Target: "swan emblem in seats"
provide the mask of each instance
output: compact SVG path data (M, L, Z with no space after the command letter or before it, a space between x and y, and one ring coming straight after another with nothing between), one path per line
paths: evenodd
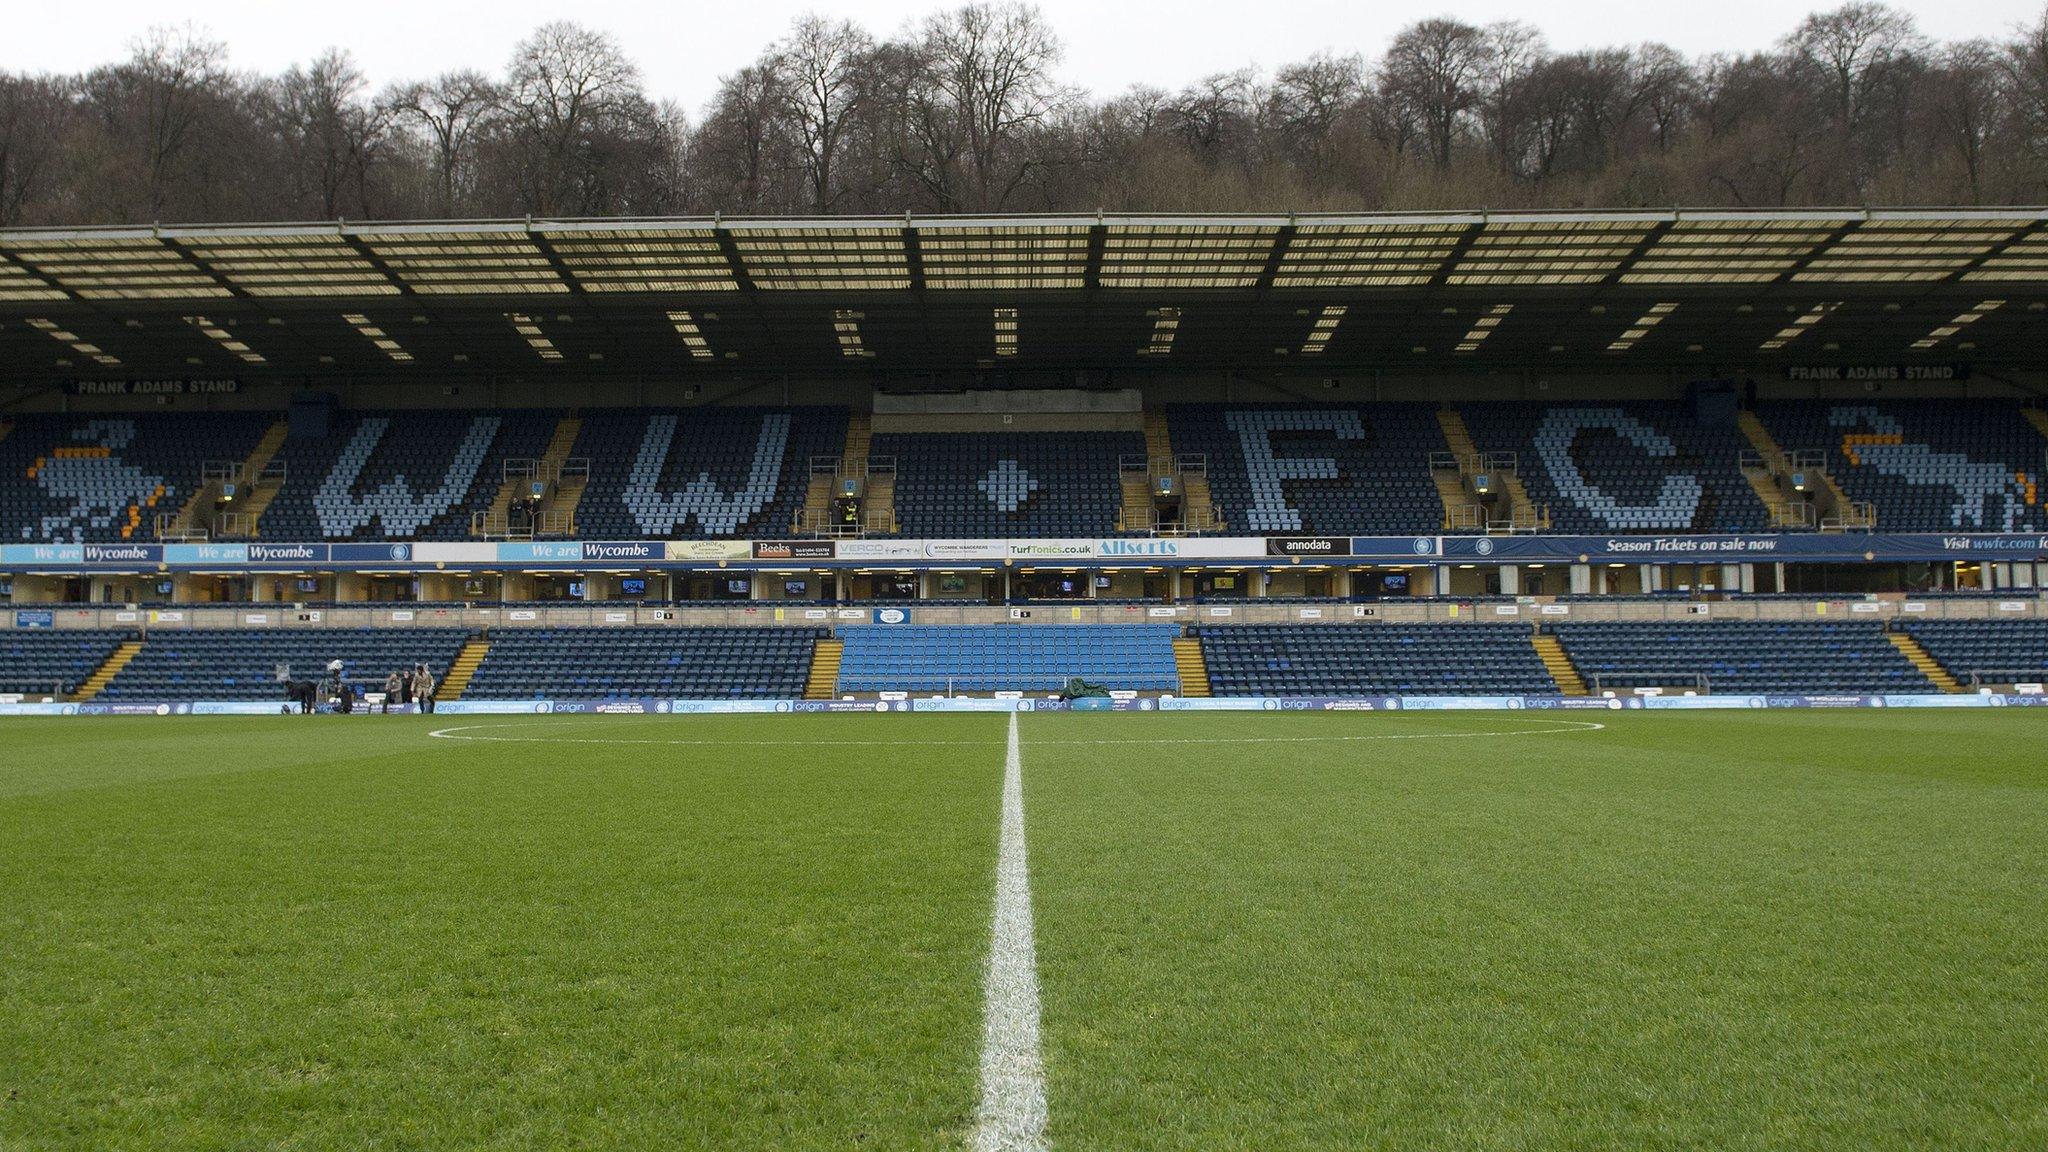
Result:
M1950 524L1956 528L1974 527L1981 531L2027 531L2025 489L2004 465L1975 461L1959 453L1937 451L1928 445L1904 442L1904 428L1897 419L1868 405L1834 407L1829 414L1829 425L1848 436L1860 430L1875 435L1854 446L1855 462L1912 484L1952 489L1957 496L1950 509ZM1993 521L1992 501L2002 503L2002 516Z
M35 471L35 483L53 499L66 505L66 510L40 518L40 540L83 540L87 529L119 529L125 517L159 499L159 489L168 489L164 478L124 461L119 454L137 437L135 421L122 419L93 420L72 432L69 438L73 443L38 461ZM24 523L21 532L23 539L37 540L36 529Z

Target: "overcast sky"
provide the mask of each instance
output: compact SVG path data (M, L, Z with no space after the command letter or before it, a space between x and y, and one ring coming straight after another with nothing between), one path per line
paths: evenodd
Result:
M718 77L751 60L805 11L847 16L883 35L943 5L905 0L845 0L837 4L752 0L581 0L573 4L512 0L481 3L440 0L219 0L167 4L157 0L40 0L31 18L22 18L33 0L11 0L18 7L0 39L0 69L70 73L119 58L133 38L153 24L190 22L229 44L234 66L272 73L334 44L351 50L375 85L463 66L497 72L513 46L533 25L565 16L614 33L643 69L651 96L679 100L694 115L715 91ZM1539 26L1560 50L1659 39L1689 53L1765 48L1791 29L1810 6L1793 0L1460 0L1411 6L1360 0L1185 0L1174 3L1121 0L1040 0L1066 47L1065 78L1099 94L1119 91L1138 81L1169 89L1208 74L1253 63L1266 70L1326 49L1375 55L1398 27L1426 15L1449 14L1475 23L1513 17ZM1941 40L2001 36L2040 17L2045 0L1895 0L1894 6L1915 14L1922 32Z

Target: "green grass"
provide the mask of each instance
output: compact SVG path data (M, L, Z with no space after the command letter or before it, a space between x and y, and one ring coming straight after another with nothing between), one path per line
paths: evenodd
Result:
M1986 712L1603 714L1599 733L1435 738L1541 727L1534 718L1496 714L1026 716L1020 722L1054 1149L2048 1148L2048 715ZM11 721L0 725L0 1149L960 1148L972 1128L1005 719L992 716L729 718L329 718ZM511 744L429 740L430 728L485 723Z

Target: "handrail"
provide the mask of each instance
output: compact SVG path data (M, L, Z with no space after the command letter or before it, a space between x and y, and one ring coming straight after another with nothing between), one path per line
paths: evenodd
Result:
M1987 682L1994 684L2040 683L2048 681L2048 666L2032 668L1998 668L1972 669L1967 671L1971 688L1982 688L1986 683L1986 677L1993 677Z
M1711 694L1711 681L1705 673L1646 669L1624 669L1590 674L1582 673L1593 693L1598 694L1606 690L1609 683L1619 681L1621 687L1639 687L1664 688L1682 685L1688 683L1702 694ZM1680 685L1666 683L1643 683L1642 680L1678 680Z
M843 456L812 455L807 459L807 475L839 477L843 462Z
M1816 511L1813 504L1795 501L1769 504L1770 523L1773 528L1813 529L1816 525Z
M885 475L893 477L897 470L897 459L894 455L880 456L870 455L867 460L867 476Z

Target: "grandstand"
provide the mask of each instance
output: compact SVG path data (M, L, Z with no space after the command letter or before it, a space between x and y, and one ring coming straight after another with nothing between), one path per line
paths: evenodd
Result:
M1452 214L1389 216L479 222L422 247L409 226L368 224L1 232L0 586L8 605L3 690L83 704L267 700L278 668L341 658L367 688L394 662L454 669L450 702L857 701L908 694L1053 693L1078 676L1126 697L1530 698L1710 694L1897 696L2029 683L2042 607L2048 442L2034 210L1925 211ZM279 280L245 258L260 236L326 271ZM1393 253L1386 244L1417 229L1442 241Z

